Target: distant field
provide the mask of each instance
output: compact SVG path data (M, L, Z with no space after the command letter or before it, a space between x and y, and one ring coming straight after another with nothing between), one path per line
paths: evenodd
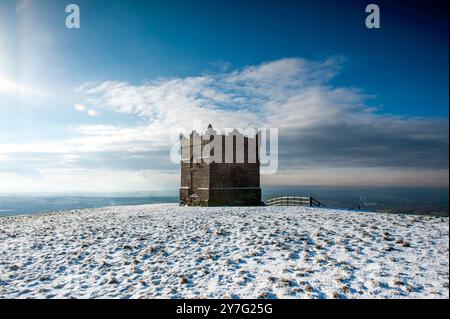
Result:
M123 196L119 197L101 196L0 196L0 217L34 213L48 212L87 208L96 208L108 206L133 205L151 204L158 203L178 203L178 197L168 196Z
M425 214L439 216L449 216L449 210L448 189L397 188L393 189L373 188L344 188L322 187L263 187L263 200L282 195L309 196L314 197L330 208L335 208L393 213ZM31 213L59 211L64 210L88 208L96 208L108 206L135 205L161 203L179 203L179 196L153 196L138 194L116 195L77 196L61 195L57 196L53 195L28 196L22 195L0 195L0 216L7 216Z

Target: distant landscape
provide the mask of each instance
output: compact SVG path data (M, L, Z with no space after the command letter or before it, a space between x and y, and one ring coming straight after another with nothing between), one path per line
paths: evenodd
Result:
M263 187L263 200L282 195L311 196L316 198L327 207L379 212L419 214L425 214L439 216L449 216L449 204L448 189L443 189L397 188L393 189L371 188L342 188L320 187ZM68 195L64 194L54 195L37 194L33 195L20 195L0 194L0 217L35 213L110 206L134 205L164 203L178 203L179 199L177 194L158 195L142 193L119 193L117 194L90 194Z
M87 208L98 208L108 206L141 205L142 204L173 203L177 203L177 197L165 196L145 196L141 195L135 196L87 196L51 195L25 196L21 195L15 196L4 196L0 195L0 217L26 214L69 210Z
M439 216L449 216L449 189L439 188L359 188L309 187L300 188L296 187L287 187L285 188L263 188L263 199L265 200L274 196L287 195L298 195L315 197L327 207L347 209L358 209L366 211L397 213L424 214Z

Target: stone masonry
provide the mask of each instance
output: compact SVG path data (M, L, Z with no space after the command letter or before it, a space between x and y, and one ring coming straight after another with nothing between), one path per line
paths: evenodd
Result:
M181 152L181 173L180 204L195 206L248 206L261 205L260 171L259 152L259 135L257 134L253 137L245 136L236 129L226 135L219 135L210 125L205 133L201 135L194 130L189 137L180 136Z

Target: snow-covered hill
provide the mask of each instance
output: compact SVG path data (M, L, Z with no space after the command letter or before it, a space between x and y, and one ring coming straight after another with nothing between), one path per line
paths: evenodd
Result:
M100 297L123 298L217 298L423 298L449 298L449 218L364 213L305 207L191 208L167 204L89 209L67 212L0 218L0 298L96 298Z

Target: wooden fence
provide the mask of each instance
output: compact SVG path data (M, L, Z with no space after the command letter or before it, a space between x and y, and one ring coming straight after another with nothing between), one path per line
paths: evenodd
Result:
M266 201L266 205L269 206L317 206L319 207L324 205L320 203L320 202L312 197L287 196L281 196L273 198L272 198Z

